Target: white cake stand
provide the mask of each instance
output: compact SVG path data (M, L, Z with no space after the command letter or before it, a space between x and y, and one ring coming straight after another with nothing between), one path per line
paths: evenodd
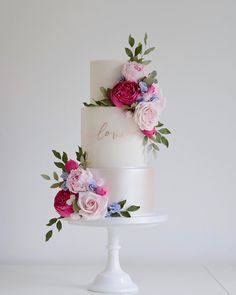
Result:
M156 214L151 216L139 217L126 218L122 217L107 218L98 220L91 220L87 221L85 220L73 221L70 219L66 219L69 223L82 226L105 227L108 229L108 246L107 244L108 253L107 262L104 271L97 275L92 284L88 288L89 291L107 293L115 293L138 292L138 286L131 280L130 276L121 269L119 258L119 253L120 247L119 242L119 238L117 230L118 228L126 226L152 226L157 225L168 220L168 215L159 213Z

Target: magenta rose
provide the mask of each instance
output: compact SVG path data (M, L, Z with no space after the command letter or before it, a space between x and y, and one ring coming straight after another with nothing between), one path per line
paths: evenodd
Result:
M62 190L60 191L59 191L55 197L54 202L54 207L60 216L65 217L67 217L74 212L73 209L72 205L68 205L67 202L70 198L73 195L74 195L76 200L78 200L78 194L73 194L71 192Z
M68 160L65 164L65 169L69 174L71 170L74 170L78 168L78 163L76 161L72 160Z
M96 194L97 194L101 196L105 196L107 194L107 190L103 187L101 186L99 186L95 188L95 190Z
M151 137L156 133L156 129L154 128L151 130L142 130L143 134L146 136Z
M120 108L124 105L126 105L130 106L135 102L137 98L140 94L140 92L138 84L136 82L126 81L122 81L118 83L111 89L110 96L110 97L112 101L115 106Z

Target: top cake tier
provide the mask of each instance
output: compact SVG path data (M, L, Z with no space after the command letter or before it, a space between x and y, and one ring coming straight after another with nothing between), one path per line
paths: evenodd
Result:
M121 77L121 73L122 65L123 65L125 61L119 60L95 60L90 62L90 100L97 100L101 99L101 94L100 87L110 88L114 86L119 80Z

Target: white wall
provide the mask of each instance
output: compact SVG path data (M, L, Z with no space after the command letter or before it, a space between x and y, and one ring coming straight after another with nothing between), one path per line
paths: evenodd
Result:
M169 213L169 222L158 227L143 229L125 229L122 235L122 258L126 261L215 261L232 262L236 260L236 234L235 153L236 149L235 88L236 67L235 60L235 12L234 1L183 1L112 1L8 0L0 0L0 96L1 100L0 135L1 191L0 198L0 262L5 263L95 263L100 262L105 258L104 248L106 233L103 229L81 228L65 224L64 229L46 245L44 239L47 219L54 215L53 204L54 193L40 177L40 173L53 171L51 148L65 150L72 155L80 141L80 108L89 95L89 60L106 58L111 59L126 58L123 49L127 42L127 36L131 33L141 39L146 30L149 34L150 45L157 45L158 51L152 55L153 69L157 69L161 85L168 100L168 106L162 118L173 132L170 149L161 151L155 165L158 172L158 190L157 197L160 210Z

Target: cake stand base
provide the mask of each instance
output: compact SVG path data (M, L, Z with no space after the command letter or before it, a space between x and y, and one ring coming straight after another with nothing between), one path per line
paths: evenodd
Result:
M107 247L108 251L107 262L104 271L97 275L97 276L93 282L88 288L89 291L105 293L119 293L138 292L138 287L132 280L129 275L122 270L120 265L119 254L120 247L119 242L118 228L125 226L149 226L156 225L160 223L168 220L168 216L165 214L155 214L157 215L139 217L125 218L107 218L100 220L95 220L85 221L87 220L72 221L68 218L68 222L74 224L84 226L102 227L106 227L108 231L108 243Z

